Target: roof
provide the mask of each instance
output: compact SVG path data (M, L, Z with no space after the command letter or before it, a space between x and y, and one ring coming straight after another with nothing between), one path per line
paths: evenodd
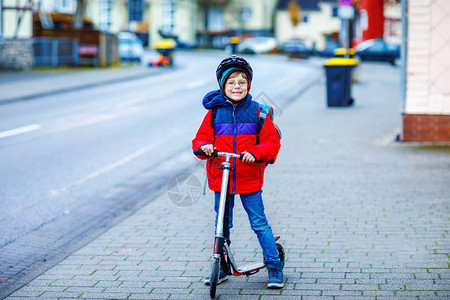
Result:
M301 8L301 10L305 11L312 10L319 10L318 3L321 0L295 0L297 3ZM290 2L292 0L279 0L276 8L278 9L276 10L287 10ZM326 1L329 2L331 1Z

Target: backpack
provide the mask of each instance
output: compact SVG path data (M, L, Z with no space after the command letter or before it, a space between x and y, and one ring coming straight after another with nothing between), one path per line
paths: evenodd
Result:
M257 137L256 144L259 144L259 136L267 116L273 121L274 119L274 112L273 107L267 104L263 104L259 103L258 113L259 115L257 128L256 133ZM215 122L217 111L217 107L215 107L211 109L211 126L214 130L215 126ZM281 131L278 126L274 123L273 123L276 130L281 140L282 136ZM276 156L267 162L266 165L270 164L274 164L277 158L277 154Z

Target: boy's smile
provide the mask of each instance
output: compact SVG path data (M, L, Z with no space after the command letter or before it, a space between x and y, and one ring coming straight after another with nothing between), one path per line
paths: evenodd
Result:
M240 74L235 77L231 78L228 79L225 85L225 93L227 97L234 101L239 101L245 98L248 92L248 84L247 79L243 78L241 74Z

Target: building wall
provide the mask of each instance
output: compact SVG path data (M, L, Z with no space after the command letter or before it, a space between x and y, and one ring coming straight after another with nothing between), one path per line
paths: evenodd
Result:
M236 30L253 31L253 32L261 30L267 31L272 29L274 24L274 13L277 0L244 1L240 0L233 0L225 8L227 30ZM243 24L240 13L243 7L250 10L250 18Z
M115 33L128 30L128 14L126 2L119 0L112 0L111 19L111 26L109 31ZM95 25L96 28L100 28L100 0L87 0L86 2L85 17L92 21Z
M275 33L277 41L281 43L293 38L309 40L315 43L316 49L321 50L325 49L326 41L325 36L330 35L334 32L340 32L341 20L336 17L332 18L332 5L329 3L320 3L319 4L320 11L302 12L301 14L308 17L308 23L301 22L295 28L290 19L288 11L278 11L276 17L276 24Z
M194 44L196 39L196 30L197 10L197 6L195 1L178 1L177 5L176 16L176 35L179 37L180 41L187 42Z
M397 44L401 44L402 40L402 26L401 22L402 18L401 4L396 2L389 2L384 4L384 17L385 21L384 26L384 39L388 42Z
M16 32L18 19L21 13L19 10L12 10L8 9L3 11L3 26L2 30L3 32L3 37L8 39L10 38L14 38ZM28 9L23 16L22 19L17 36L17 38L26 39L32 37L32 28L33 24L32 15L32 11ZM3 7L27 7L27 0L3 0Z
M358 7L360 11L365 11L367 18L367 27L362 33L362 42L370 39L379 38L384 36L384 7L383 0L363 0L359 3Z
M404 141L441 141L450 142L450 35L450 0L408 0L408 35L406 81L406 95L403 137Z
M162 39L157 31L161 28L163 20L163 15L162 17L163 11L163 0L152 0L150 6L150 19L149 28L150 40L150 44L152 47L158 42Z

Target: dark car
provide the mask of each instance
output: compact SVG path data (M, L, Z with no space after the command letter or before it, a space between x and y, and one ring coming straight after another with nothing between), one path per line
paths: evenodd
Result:
M363 42L356 47L356 54L360 59L362 61L383 61L391 63L393 65L395 65L395 61L400 57L400 45L385 42L383 39L374 39Z
M282 52L286 53L288 57L293 58L307 58L313 55L314 55L314 51L312 48L308 48L303 40L297 39L292 39L282 44L280 48Z
M325 46L324 50L320 51L319 54L320 56L325 57L333 57L337 54L335 54L335 50L341 47L338 43L330 43Z

